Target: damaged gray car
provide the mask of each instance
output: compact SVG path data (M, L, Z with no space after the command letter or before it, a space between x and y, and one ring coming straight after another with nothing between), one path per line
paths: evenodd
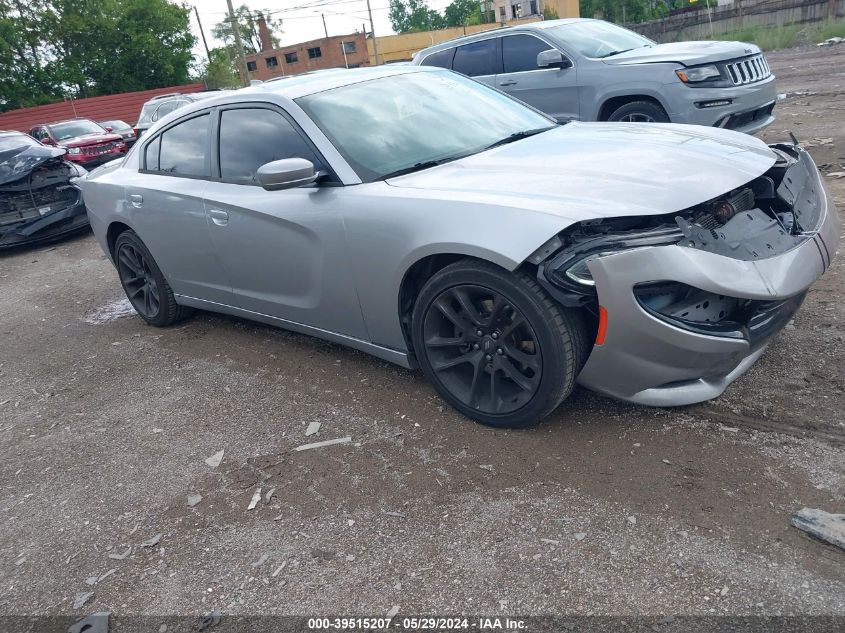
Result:
M0 249L51 241L87 228L88 222L86 211L80 192L71 182L72 178L80 177L86 173L83 168L63 160L66 150L43 145L28 135L17 132L0 132Z
M534 424L563 402L577 383L604 394L644 405L683 405L715 397L752 365L799 308L810 286L829 267L839 240L838 217L810 155L795 141L768 146L753 137L725 130L673 124L575 123L564 125L503 94L449 71L406 66L311 74L264 84L186 106L153 126L122 163L101 167L80 181L96 238L114 263L126 294L142 318L156 327L175 323L197 308L239 316L334 341L410 368L419 366L445 400L468 417L496 427Z

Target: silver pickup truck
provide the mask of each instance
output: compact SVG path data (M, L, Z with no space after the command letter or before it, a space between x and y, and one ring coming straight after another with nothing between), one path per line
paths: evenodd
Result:
M658 44L636 33L604 21L589 19L564 19L545 21L488 31L438 44L418 52L411 63L449 68L499 89L560 120L668 122L695 124L725 128L753 134L774 122L773 110L776 100L775 78L759 48L751 43L704 41Z

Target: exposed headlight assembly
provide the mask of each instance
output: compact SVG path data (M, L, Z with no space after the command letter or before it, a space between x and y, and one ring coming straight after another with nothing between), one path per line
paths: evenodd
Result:
M541 265L546 279L556 287L584 295L595 295L595 282L587 264L595 259L642 247L677 243L683 236L678 226L663 226L657 228L619 233L609 233L569 244Z
M77 147L68 147L70 148L66 148L69 154L71 154L76 155L81 154L81 148Z
M722 76L719 70L715 65L708 65L699 67L678 69L675 72L679 79L685 83L695 83L717 78Z
M564 271L565 276L576 283L588 286L594 286L595 282L587 264L592 260L621 251L615 250L609 250L590 254L580 259Z

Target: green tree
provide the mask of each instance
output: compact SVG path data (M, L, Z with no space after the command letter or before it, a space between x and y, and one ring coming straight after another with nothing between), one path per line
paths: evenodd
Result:
M23 107L60 100L66 95L93 96L181 84L188 81L194 40L189 24L189 9L166 0L0 0L0 109Z
M446 26L454 27L473 24L479 24L483 22L481 6L480 0L453 0L444 10L444 17Z
M41 19L48 6L44 0L0 0L0 111L33 105L38 105L54 101L59 90L54 70L50 67L49 58L44 48Z
M240 87L240 79L236 68L236 62L237 58L232 47L220 47L209 50L210 60L205 69L204 78L207 84L210 89L231 88L235 88Z
M435 10L431 9L425 0L390 0L389 12L388 16L393 29L397 33L405 33L441 29L447 26L444 17Z
M261 46L258 29L258 18L263 15L259 12L252 12L248 6L244 4L235 9L236 22L243 47L246 55L253 54L261 50ZM212 31L213 36L228 46L235 46L234 32L231 21L227 18L213 26ZM265 15L266 22L270 30L274 48L279 46L279 38L274 33L281 32L282 20L274 20Z

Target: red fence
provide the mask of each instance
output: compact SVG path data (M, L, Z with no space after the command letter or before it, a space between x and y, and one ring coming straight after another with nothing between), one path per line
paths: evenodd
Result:
M143 103L155 96L172 92L191 93L206 90L203 82L185 85L81 99L10 111L0 115L0 130L14 130L28 132L34 125L79 117L100 121L114 119L120 119L132 125L136 123Z

